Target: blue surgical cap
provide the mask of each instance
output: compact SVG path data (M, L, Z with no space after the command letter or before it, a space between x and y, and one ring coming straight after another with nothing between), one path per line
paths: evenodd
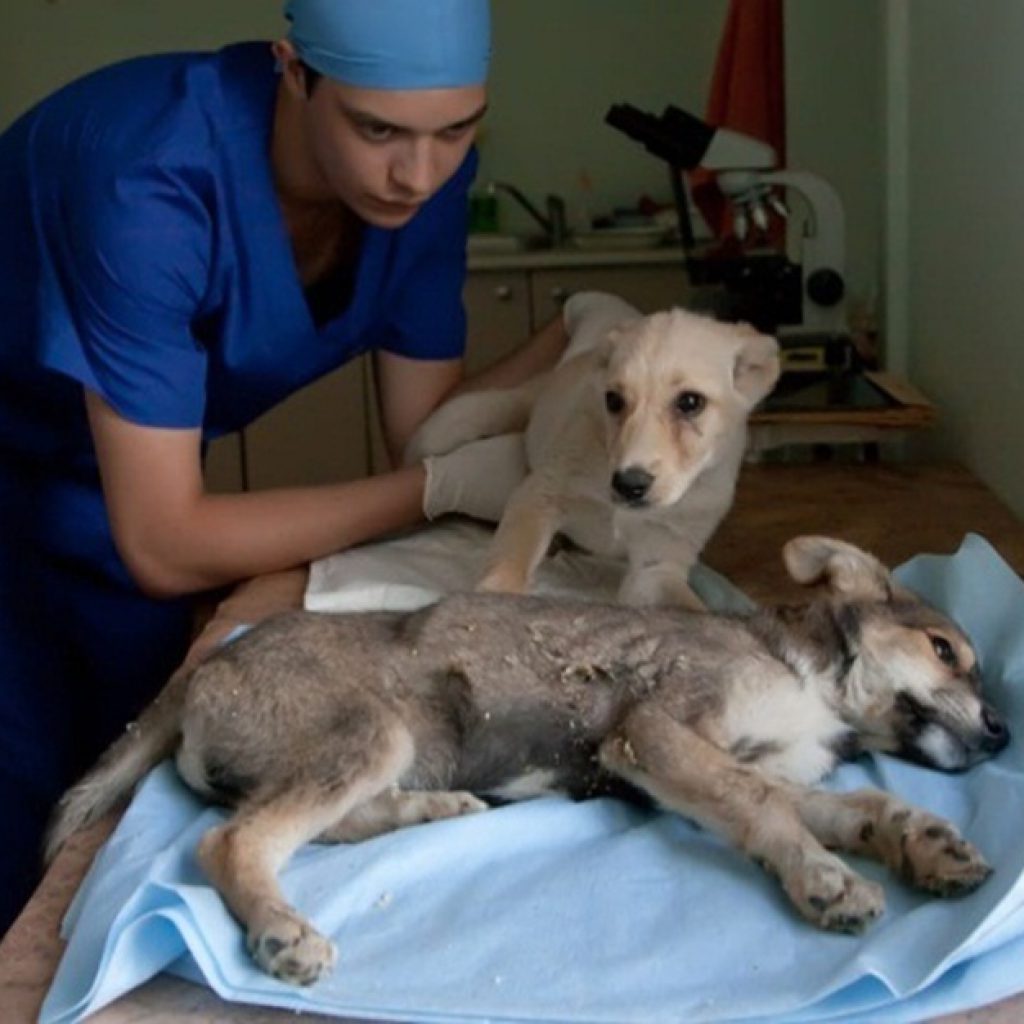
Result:
M320 74L355 86L384 89L412 89L445 88L479 84L485 81L490 51L490 21L489 0L287 0L285 15L291 22L289 38L301 59Z

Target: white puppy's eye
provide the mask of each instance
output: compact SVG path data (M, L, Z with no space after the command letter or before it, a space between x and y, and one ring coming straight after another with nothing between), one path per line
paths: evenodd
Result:
M706 407L706 400L704 396L694 391L683 391L678 394L674 401L675 408L678 412L687 417L692 417L697 415Z
M621 394L613 390L608 390L605 394L605 404L609 413L616 414L622 412L625 406L625 400Z
M930 639L933 649L940 661L952 668L956 668L958 663L956 654L951 644L944 637L937 635L930 635Z

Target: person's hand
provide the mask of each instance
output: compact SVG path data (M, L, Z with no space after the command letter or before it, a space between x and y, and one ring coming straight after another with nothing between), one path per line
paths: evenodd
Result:
M425 458L426 480L423 504L423 510L427 518L432 520L449 513L457 513L492 522L499 522L509 497L528 473L523 433L510 433L467 443L446 454Z

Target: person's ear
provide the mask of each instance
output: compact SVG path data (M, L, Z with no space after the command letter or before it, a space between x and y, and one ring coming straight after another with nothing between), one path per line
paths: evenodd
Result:
M272 45L276 68L281 75L284 86L293 97L299 99L307 99L307 89L305 72L303 64L291 42L286 39L276 40Z

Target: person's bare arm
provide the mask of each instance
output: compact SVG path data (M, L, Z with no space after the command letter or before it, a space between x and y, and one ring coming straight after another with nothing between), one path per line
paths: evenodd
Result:
M374 374L383 435L392 465L399 465L407 443L424 420L447 399L462 392L486 388L503 388L512 387L555 366L567 346L568 337L561 317L557 317L523 345L496 363L468 378L463 377L462 360L436 361L415 360L382 351L375 354Z
M488 388L506 388L515 386L532 377L554 367L569 343L562 316L557 316L524 344L499 361L464 380L454 391L458 392Z
M183 594L298 565L421 520L425 473L421 465L367 479L339 484L228 495L207 495L202 480L199 431L143 427L125 420L100 397L87 391L86 402L115 542L130 572L144 591L157 597Z
M415 431L427 417L457 386L462 379L463 365L461 359L439 361L412 359L384 351L377 351L374 360L374 375L382 432L392 466L401 465L402 452Z

